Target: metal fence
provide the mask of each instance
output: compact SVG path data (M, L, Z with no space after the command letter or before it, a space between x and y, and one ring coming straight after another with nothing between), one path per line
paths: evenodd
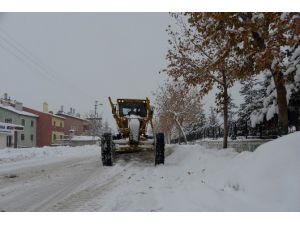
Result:
M228 136L233 140L238 137L242 137L246 139L274 139L280 136L277 123L277 119L276 117L269 121L265 121L254 128L250 126L250 121L241 121L230 122L229 125ZM206 126L196 131L190 132L186 134L187 141L193 141L207 138L212 139L216 139L223 138L224 134L224 130L223 125L218 125L214 126ZM171 140L171 143L180 143L184 142L184 138L180 136L180 137Z

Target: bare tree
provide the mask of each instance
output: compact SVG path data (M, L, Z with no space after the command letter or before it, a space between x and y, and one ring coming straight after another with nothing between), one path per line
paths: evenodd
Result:
M94 136L98 136L100 137L103 133L103 129L102 116L96 116L94 112L94 111L91 110L91 111L85 114L85 118L90 122L91 128L89 134L90 135Z
M176 127L179 131L183 138L185 142L187 142L186 131L191 127L196 124L200 124L204 122L204 114L202 109L201 96L195 88L189 88L182 82L177 82L169 81L159 88L156 94L156 105L158 118L158 122L162 123L161 127L163 130L170 129ZM167 132L170 133L171 131Z

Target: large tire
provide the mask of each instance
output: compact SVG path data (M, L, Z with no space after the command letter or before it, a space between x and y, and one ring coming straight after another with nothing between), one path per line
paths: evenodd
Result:
M164 134L162 133L158 133L156 134L155 151L155 165L162 164L164 164L164 157L165 147Z
M102 135L101 144L101 152L102 162L103 166L112 166L113 164L113 151L112 138L112 134L110 133L105 133Z

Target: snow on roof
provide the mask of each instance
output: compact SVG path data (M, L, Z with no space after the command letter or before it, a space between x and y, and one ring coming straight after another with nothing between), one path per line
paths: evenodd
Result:
M6 106L0 103L0 108L2 108L18 114L21 115L33 117L37 117L39 116L32 113L27 112L18 110L11 106Z
M51 115L52 116L63 119L66 119L63 117L55 114L49 113L45 113Z
M71 117L76 119L83 120L89 122L88 120L72 115L69 115L69 114L62 112L60 112L55 115L59 115L63 117L66 116L67 117Z

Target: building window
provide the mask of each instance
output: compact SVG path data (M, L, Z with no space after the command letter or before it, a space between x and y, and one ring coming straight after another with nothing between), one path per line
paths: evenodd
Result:
M60 123L60 127L63 127L63 125L61 121Z
M61 134L60 137L61 141L63 138L63 136Z
M5 121L5 123L12 123L12 119L8 118L6 118Z
M34 122L35 121L31 120L31 127L34 127Z
M56 124L56 121L53 121L53 125L55 128Z
M34 135L32 133L30 137L31 141L35 140L34 139Z
M21 134L21 140L24 141L25 139L25 135L23 134Z
M53 134L53 140L56 141L56 134Z
M25 119L22 119L21 122L22 126L25 126Z

